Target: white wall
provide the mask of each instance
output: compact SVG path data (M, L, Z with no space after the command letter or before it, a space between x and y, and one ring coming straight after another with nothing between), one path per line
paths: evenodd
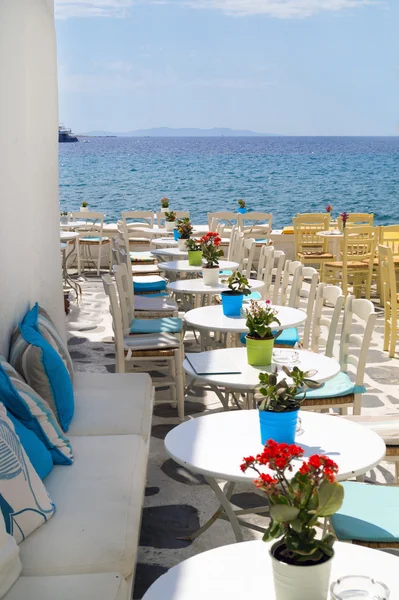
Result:
M65 326L63 307L59 239L58 167L58 125L56 47L52 0L0 0L0 352L6 354L8 350L9 336L14 326L36 300L47 310L62 330Z

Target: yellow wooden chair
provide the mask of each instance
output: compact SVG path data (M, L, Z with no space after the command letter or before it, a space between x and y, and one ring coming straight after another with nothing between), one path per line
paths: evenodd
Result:
M348 294L348 288L351 286L356 297L361 297L363 288L365 297L369 299L370 297L373 267L373 262L375 257L376 235L376 230L371 226L350 226L346 225L344 232L342 248L342 260L338 261L325 261L322 267L322 281L328 283L341 285L345 298Z
M328 239L318 235L319 232L328 230L330 225L330 215L327 213L319 214L303 214L293 218L294 236L295 244L296 260L300 261L304 264L321 265L326 261L330 261L334 258L332 254L328 252Z
M368 225L373 226L374 220L374 213L350 213L347 218L346 225L352 226L357 225ZM342 232L343 228L343 225L341 216L337 216L337 223L338 227Z
M392 250L389 246L379 245L378 252L380 267L381 289L381 297L384 308L384 342L383 347L384 351L389 351L389 357L395 357L396 344L398 336L398 302L399 296L397 292L396 276L395 267Z

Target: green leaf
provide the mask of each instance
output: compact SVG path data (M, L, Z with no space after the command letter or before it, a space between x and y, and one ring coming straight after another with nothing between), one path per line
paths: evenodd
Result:
M332 483L325 480L321 484L318 491L319 499L317 514L324 517L332 515L338 511L342 505L344 494L344 489L342 485L336 482Z
M278 523L290 522L296 519L299 513L300 512L298 508L289 505L283 504L277 504L270 507L270 515L272 519Z

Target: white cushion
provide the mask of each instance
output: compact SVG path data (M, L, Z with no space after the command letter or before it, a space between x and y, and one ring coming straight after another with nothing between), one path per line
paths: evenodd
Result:
M129 600L128 595L128 586L124 578L119 573L107 573L105 574L75 575L46 577L21 577L7 594L3 598L3 600L120 600Z
M56 466L46 479L46 485L57 506L57 517L34 533L20 546L23 575L53 575L119 572L126 578L132 573L136 560L142 506L146 479L147 449L142 437L134 435L98 436L74 437L72 443L74 447L76 462L70 467Z
M55 506L51 501L43 484L32 465L22 446L12 423L8 417L4 405L0 402L0 487L1 507L7 532L13 535L18 544L52 517L55 511Z
M134 295L134 306L135 310L140 311L144 310L151 311L163 311L168 312L172 310L177 310L177 306L176 302L172 298L166 297L157 297L153 298L146 296Z
M77 373L74 382L75 406L75 415L69 430L69 436L106 435L137 434L142 436L146 441L149 437L151 427L153 404L153 390L150 376L146 374L115 374Z

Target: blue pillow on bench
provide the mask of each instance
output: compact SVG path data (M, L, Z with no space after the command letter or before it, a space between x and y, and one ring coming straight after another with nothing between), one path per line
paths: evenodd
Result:
M7 415L14 426L15 432L19 438L22 445L30 461L36 472L42 480L49 474L53 467L53 462L50 452L35 434L35 433L27 428L15 417L7 410Z

